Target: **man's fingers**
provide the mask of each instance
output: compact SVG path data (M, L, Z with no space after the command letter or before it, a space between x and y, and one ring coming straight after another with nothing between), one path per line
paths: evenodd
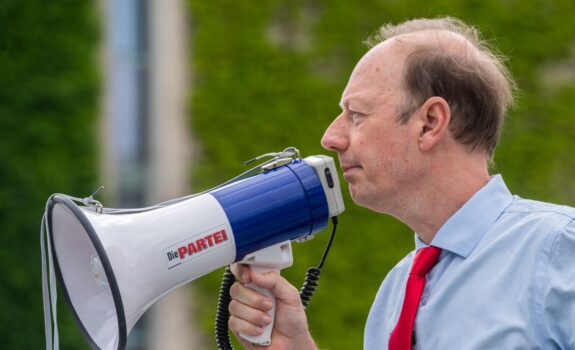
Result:
M261 347L252 344L240 336L239 333L254 337L262 335L266 327L270 327L273 316L269 312L272 308L272 298L258 292L262 289L267 295L270 290L276 301L275 318L274 328L272 332L272 343L278 348L283 348L287 344L291 344L293 349L316 349L308 329L305 313L300 299L298 290L276 272L261 273L255 272L248 266L243 266L235 264L232 271L237 277L243 276L242 282L249 282L249 287L238 282L234 283L230 290L231 301L229 307L229 329L236 334L241 344L247 349L256 349Z
M300 304L299 291L284 278L274 271L261 274L251 271L250 278L251 282L261 288L269 289L276 297L278 299L291 304Z
M276 272L258 273L252 270L249 265L235 263L231 265L231 271L242 284L247 284L252 283L260 287L270 290L276 297L289 302L289 301L293 300L294 304L299 298L299 293L297 289ZM253 305L246 301L245 303L249 305Z
M273 304L271 299L246 286L242 285L236 282L230 289L230 296L235 300L250 307L259 309L265 311L270 310Z
M244 264L235 263L230 266L231 271L242 284L246 284L250 283L250 270L251 270L249 266Z
M258 309L252 308L238 301L232 300L229 306L229 311L232 316L239 318L251 324L256 326L263 327L269 325L272 321L272 317L265 311Z
M236 333L242 333L246 335L253 336L258 336L262 334L264 330L263 327L258 326L232 315L229 319L228 323L229 329Z

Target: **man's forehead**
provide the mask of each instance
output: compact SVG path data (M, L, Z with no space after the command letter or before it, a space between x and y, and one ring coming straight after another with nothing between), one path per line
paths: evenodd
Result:
M350 80L348 85L359 85L369 80L388 83L393 80L401 76L406 52L403 46L398 42L396 38L391 38L377 45L368 51L359 61L355 67L351 75Z
M368 51L359 61L353 71L342 97L340 106L346 107L345 103L351 94L363 90L378 90L383 93L397 91L402 77L405 60L414 49L424 46L430 46L459 54L467 55L476 51L471 43L459 34L444 30L424 30L411 33L399 35L386 40L378 44Z
M373 48L360 59L353 71L346 87L343 92L340 105L344 109L349 109L350 107L361 108L369 108L381 98L383 98L387 95L397 91L401 80L403 65L402 51L398 50L397 44L394 39L389 39Z
M370 49L360 60L356 66L362 66L368 64L373 64L377 62L385 62L387 57L391 60L400 56L405 52L403 45L395 37L386 40L378 44Z

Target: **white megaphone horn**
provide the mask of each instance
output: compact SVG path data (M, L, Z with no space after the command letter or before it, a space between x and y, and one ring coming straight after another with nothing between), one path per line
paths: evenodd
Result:
M270 160L255 168L259 172L231 180L215 189L141 209L115 209L105 208L91 196L84 199L58 194L51 196L48 201L42 227L43 281L46 339L46 349L58 348L56 309L56 280L69 307L86 340L93 349L125 349L127 336L137 321L148 308L161 297L178 287L212 271L235 262L249 263L261 270L279 270L292 264L291 240L303 241L327 226L328 218L336 216L344 210L344 206L335 165L331 157L319 155L301 159L296 148L288 148ZM243 337L257 344L270 344L271 324L261 337Z

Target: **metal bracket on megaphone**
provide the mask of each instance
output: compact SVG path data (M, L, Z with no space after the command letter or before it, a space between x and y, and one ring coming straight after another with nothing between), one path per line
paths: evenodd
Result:
M244 161L244 166L261 159L268 157L272 157L272 159L265 162L259 165L252 169L248 170L248 172L252 172L253 169L271 170L280 166L288 164L295 160L301 159L300 153L298 149L294 147L289 147L280 152L268 153L254 158L245 162Z
M130 214L152 210L193 198L236 182L251 176L260 171L269 171L279 167L302 159L300 152L296 147L286 147L283 151L266 153L244 162L243 164L247 165L265 158L271 158L249 169L217 186L201 192L162 202L151 206L140 208L104 208L100 202L93 198L104 189L104 185L100 187L88 197L81 199L69 196L69 198L77 202L82 203L86 206L94 209L97 213L116 214Z
M104 186L101 186L88 197L83 198L82 202L85 206L92 207L94 208L96 212L101 214L103 212L103 208L102 203L94 199L94 197L104 190Z

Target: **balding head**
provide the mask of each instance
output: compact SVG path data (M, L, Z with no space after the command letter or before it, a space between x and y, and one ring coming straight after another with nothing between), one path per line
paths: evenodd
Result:
M385 25L368 42L375 54L384 45L394 44L404 57L403 68L403 85L405 93L405 100L398 112L398 117L401 122L406 123L412 114L430 97L440 96L448 102L452 114L450 129L455 139L474 150L481 150L491 157L498 142L501 128L508 107L513 101L514 82L501 60L481 39L478 30L450 17L438 19L418 19L407 21L398 25Z

